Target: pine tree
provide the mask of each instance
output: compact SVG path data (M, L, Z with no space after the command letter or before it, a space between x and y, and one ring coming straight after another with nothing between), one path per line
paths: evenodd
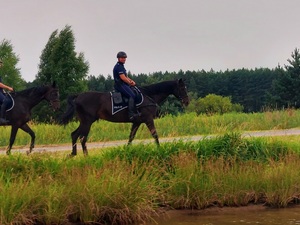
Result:
M274 104L277 108L281 108L292 107L299 108L300 104L300 89L299 91L300 83L300 58L299 49L296 48L292 54L292 59L287 60L289 64L284 66L284 68L278 67L276 71L278 74L277 78L273 81L272 89L268 96L269 96L269 101L274 107Z

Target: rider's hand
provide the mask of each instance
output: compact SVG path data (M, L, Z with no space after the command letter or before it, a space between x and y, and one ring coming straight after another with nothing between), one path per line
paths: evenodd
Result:
M10 87L7 89L12 92L14 91L14 89Z
M135 86L136 84L132 79L130 82L130 86Z

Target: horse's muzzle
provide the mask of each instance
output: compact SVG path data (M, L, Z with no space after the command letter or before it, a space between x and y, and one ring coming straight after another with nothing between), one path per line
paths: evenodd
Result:
M60 101L51 101L50 104L54 111L58 110L60 107Z
M186 107L187 106L189 105L190 101L188 96L187 96L183 98L182 97L181 104Z

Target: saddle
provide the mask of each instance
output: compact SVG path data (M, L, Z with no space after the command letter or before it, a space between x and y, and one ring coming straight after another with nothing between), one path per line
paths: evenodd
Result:
M121 94L123 93L117 91L113 91L109 93L111 94L112 111L112 115L116 114L118 112L127 108L128 108L128 104L129 98ZM133 90L136 92L137 96L137 101L136 105L137 107L141 105L142 104L144 99L143 95L137 87L136 86Z

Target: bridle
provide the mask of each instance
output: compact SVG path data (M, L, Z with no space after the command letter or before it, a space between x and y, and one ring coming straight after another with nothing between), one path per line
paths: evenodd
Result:
M178 83L179 88L178 89L178 94L177 96L178 100L183 104L186 100L187 102L189 98L187 94L187 93L186 89L187 90L185 85L183 86L179 84L181 83Z
M46 93L45 98L47 100L48 100L52 108L53 108L60 103L58 89L56 88L54 88L52 89Z

